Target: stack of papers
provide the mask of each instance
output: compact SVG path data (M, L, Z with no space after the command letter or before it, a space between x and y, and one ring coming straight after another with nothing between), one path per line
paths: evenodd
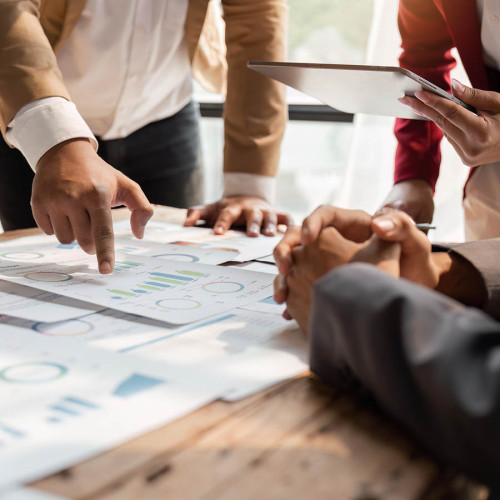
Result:
M247 261L268 256L279 238L249 238L232 230L223 237L215 237L211 230L154 222L144 241L135 240L124 222L116 226L116 266L112 275L99 275L94 256L86 255L77 244L61 245L51 236L34 236L0 244L0 457L0 493L58 471L131 438L147 432L218 398L235 400L303 372L306 368L306 342L297 325L282 318L283 307L272 301L275 266L266 258L263 263Z

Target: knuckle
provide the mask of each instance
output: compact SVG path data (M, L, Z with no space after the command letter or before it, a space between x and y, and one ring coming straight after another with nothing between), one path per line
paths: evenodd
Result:
M93 234L95 243L96 242L101 242L113 238L113 231L111 227L106 226L103 226L95 228Z
M86 193L85 197L94 203L101 204L109 204L111 197L111 192L108 186L101 184L96 184Z
M445 117L439 114L435 116L433 120L438 127L442 129L444 125L445 121Z
M452 106L445 112L445 116L449 121L453 121L456 119L458 112L458 107L456 106Z

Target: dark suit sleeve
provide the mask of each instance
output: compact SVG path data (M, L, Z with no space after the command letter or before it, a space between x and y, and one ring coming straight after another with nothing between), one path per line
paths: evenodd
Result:
M425 445L457 468L496 489L500 486L500 325L484 313L464 306L440 294L403 280L396 280L366 264L352 264L332 271L315 285L311 326L311 370L329 383L335 384L337 375L348 369L374 396L382 407L403 424Z

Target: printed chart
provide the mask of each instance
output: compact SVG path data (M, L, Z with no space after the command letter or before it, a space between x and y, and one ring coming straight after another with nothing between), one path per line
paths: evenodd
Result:
M132 258L125 254L116 254L117 271L111 275L98 274L94 257L76 252L71 259L67 258L64 264L53 264L62 260L56 258L50 263L8 262L0 259L0 277L8 281L29 286L68 297L174 324L183 324L192 322L264 299L272 294L272 275L226 267L168 261L136 255Z
M165 323L111 309L88 315L78 319L60 322L34 322L5 317L0 318L0 333L9 331L11 327L19 328L38 336L50 337L53 342L58 341L64 343L71 341L71 346L75 343L88 343L95 347L117 352L127 349L141 343L163 337L181 327L168 327Z
M0 314L3 314L32 321L42 321L48 318L54 321L64 321L86 315L102 309L100 306L64 297L26 286L0 281Z
M154 243L171 243L185 249L189 249L188 254L195 251L219 251L229 254L230 258L226 258L225 261L231 260L241 262L268 256L273 252L274 248L282 238L283 234L274 237L260 236L256 238L248 237L244 232L232 230L227 231L224 235L215 235L212 229L195 227L187 228L178 225L154 221L148 224L145 236L143 241ZM121 241L133 241L134 237L130 231L128 220L115 224L115 229ZM204 262L214 264L217 262Z
M204 378L201 382L190 379L188 371L180 371L166 365L92 348L67 338L64 342L57 338L44 336L11 325L0 331L0 458L0 490L34 480L76 463L191 411L224 393L228 386L218 386Z

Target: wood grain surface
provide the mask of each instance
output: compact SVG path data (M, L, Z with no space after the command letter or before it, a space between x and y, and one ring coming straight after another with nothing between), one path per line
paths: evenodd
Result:
M172 499L177 500L291 500L295 499L372 500L486 500L488 491L466 478L453 472L426 453L416 442L364 397L326 386L306 372L301 376L235 403L217 401L185 417L69 469L32 484L36 488L73 499L118 500ZM181 223L184 211L157 206L154 219ZM2 240L39 233L36 229L11 232L0 236ZM129 213L124 209L114 210L114 220L126 218Z

